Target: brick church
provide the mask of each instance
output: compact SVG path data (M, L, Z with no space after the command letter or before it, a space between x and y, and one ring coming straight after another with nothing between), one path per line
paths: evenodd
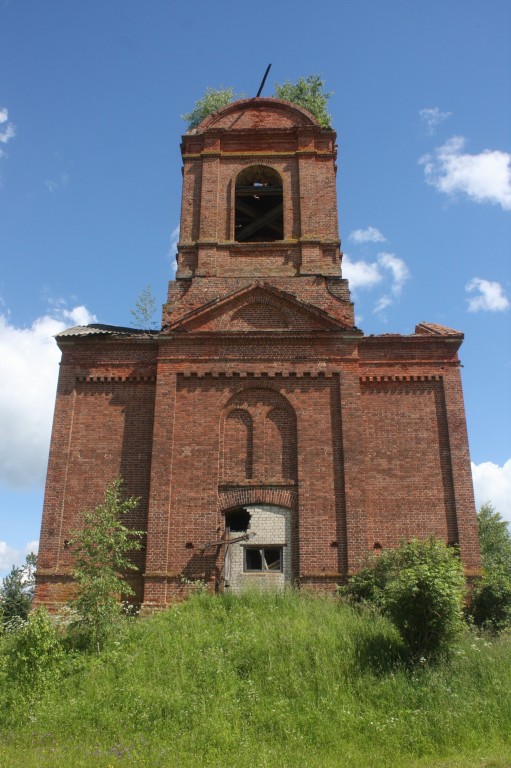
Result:
M249 584L280 587L289 584L330 591L357 569L368 553L397 545L401 539L434 535L459 548L467 577L479 571L479 550L458 352L464 334L433 323L420 322L411 335L366 335L355 326L348 281L342 278L336 195L336 133L321 127L307 110L272 97L236 101L210 116L182 137L183 191L176 280L170 282L160 331L145 331L98 324L68 329L56 337L62 356L49 461L37 576L37 601L54 605L68 598L71 586L70 530L80 526L80 514L101 502L107 485L121 476L127 493L141 498L128 524L147 532L144 550L133 555L138 568L132 579L139 600L148 607L166 604L187 590L187 581L202 579L218 590L239 591Z

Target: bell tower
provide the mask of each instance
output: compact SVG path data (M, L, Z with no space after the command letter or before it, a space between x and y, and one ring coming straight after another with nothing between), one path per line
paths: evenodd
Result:
M338 226L336 188L336 135L333 130L322 128L311 114L299 106L274 98L252 98L232 103L207 118L196 128L184 135L181 146L183 161L183 187L176 281L170 285L169 304L164 308L163 325L168 326L177 317L180 297L194 284L193 295L199 282L208 299L219 298L252 281L262 281L293 293L302 293L313 281L317 301L320 285L326 290L336 284L332 292L343 302L342 319L348 327L354 326L347 283L340 278L341 253Z

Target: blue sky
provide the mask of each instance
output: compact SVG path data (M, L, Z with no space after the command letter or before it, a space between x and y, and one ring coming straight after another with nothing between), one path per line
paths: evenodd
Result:
M62 328L96 318L99 323L130 324L130 310L143 287L150 285L159 304L165 300L167 281L173 277L173 250L179 218L181 187L179 141L186 127L180 115L190 110L207 87L232 86L237 93L254 96L268 62L273 64L263 95L272 95L274 84L319 72L333 93L329 107L339 144L338 196L345 276L350 277L359 324L366 333L412 332L417 321L437 322L466 332L460 354L477 500L489 499L511 521L511 412L510 408L511 256L511 7L507 0L431 0L427 3L398 0L317 1L312 4L287 0L246 4L234 0L198 1L188 5L167 0L60 0L0 0L0 477L0 574L38 538L58 357L52 335Z

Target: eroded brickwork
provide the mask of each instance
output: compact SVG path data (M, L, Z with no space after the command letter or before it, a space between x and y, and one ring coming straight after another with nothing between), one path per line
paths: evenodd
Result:
M177 279L170 283L159 334L105 326L70 329L57 337L62 355L47 482L38 573L37 600L51 604L65 600L72 590L70 553L66 544L72 529L80 525L82 511L99 503L109 482L122 476L128 493L141 499L128 524L147 532L145 551L133 556L138 568L133 580L139 599L149 606L163 606L186 592L189 582L200 578L219 590L226 586L225 553L231 515L250 509L258 540L242 539L230 546L235 590L248 581L299 584L308 588L330 590L358 568L368 552L397 545L400 539L433 534L459 547L467 575L479 569L478 543L458 354L462 333L422 322L411 335L364 336L355 326L347 281L341 277L335 184L335 132L321 128L307 111L274 99L250 99L227 106L183 137L183 196ZM266 223L284 221L278 239L237 241L236 216L237 209L254 221L245 230L267 232ZM259 554L244 555L249 546L267 548L268 563L257 573ZM274 183L245 188L235 180L259 177ZM260 207L261 193L282 201L275 209ZM275 560L278 547L285 549L280 561Z

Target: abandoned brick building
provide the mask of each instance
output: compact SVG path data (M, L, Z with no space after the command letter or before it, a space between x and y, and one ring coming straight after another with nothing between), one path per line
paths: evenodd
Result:
M459 547L467 576L479 569L479 553L458 351L464 337L460 332L431 323L419 323L411 335L366 336L356 327L347 279L342 279L336 196L336 135L301 107L269 97L236 101L207 118L182 138L183 187L177 276L170 284L160 332L151 332L101 325L71 328L56 336L62 355L47 480L37 577L37 601L53 604L68 598L72 563L67 542L84 509L96 506L110 482L121 476L129 493L141 499L128 524L147 532L145 550L133 556L139 568L132 581L140 600L149 607L171 602L183 589L185 580L204 579L218 589L240 590L247 584L275 585L296 584L329 591L357 568L368 552L397 545L401 539L434 535Z

